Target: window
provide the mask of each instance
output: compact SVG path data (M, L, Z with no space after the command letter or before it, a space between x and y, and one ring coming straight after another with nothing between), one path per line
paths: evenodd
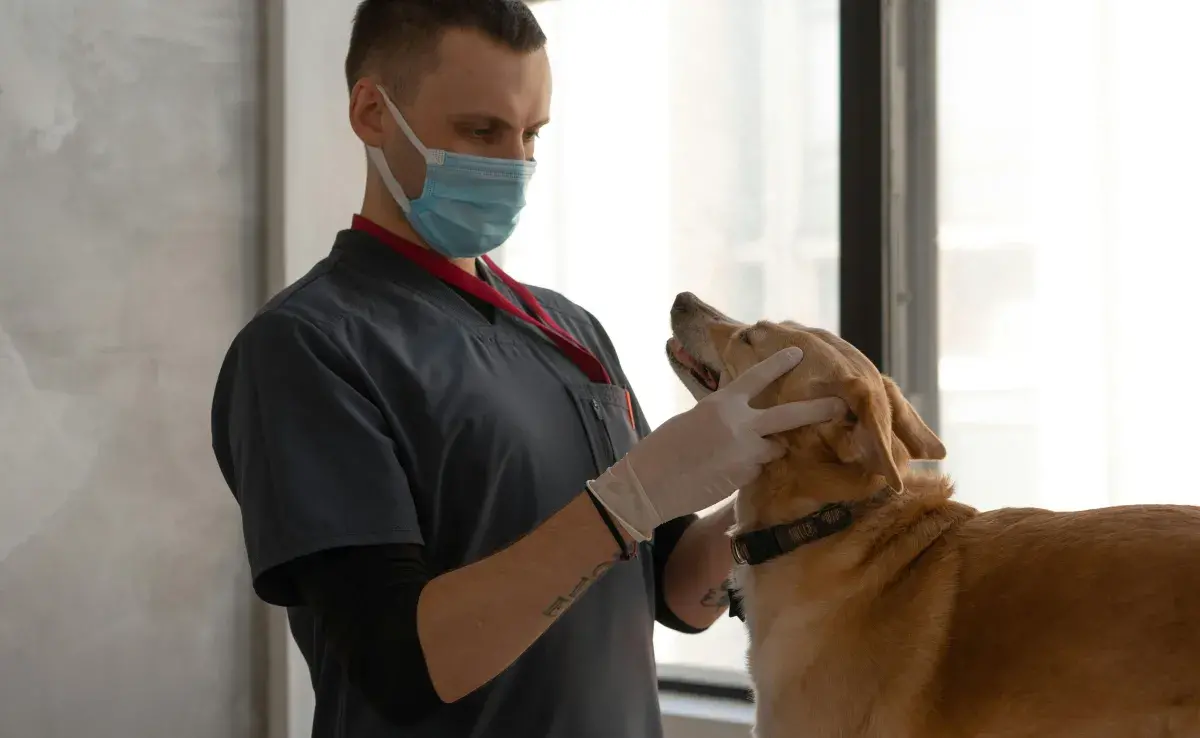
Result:
M551 122L538 145L539 168L519 230L502 251L502 266L522 280L557 289L594 312L609 331L651 423L655 426L693 403L663 358L670 304L679 291L690 290L739 319L792 318L836 330L838 315L838 3L834 0L566 0L533 5L547 35L556 80ZM685 636L660 628L654 639L663 674L703 674L705 679L744 681L746 640L742 622L725 617L702 636Z
M1193 419L1200 411L1200 395L1189 388L1199 356L1194 337L1196 280L1200 270L1200 177L1200 93L1193 80L1200 56L1192 31L1200 22L1200 4L1167 0L1008 0L940 0L938 7L939 288L941 433L950 452L945 467L957 479L960 499L985 508L1028 505L1070 509L1139 502L1200 502L1200 486L1183 461L1196 452Z

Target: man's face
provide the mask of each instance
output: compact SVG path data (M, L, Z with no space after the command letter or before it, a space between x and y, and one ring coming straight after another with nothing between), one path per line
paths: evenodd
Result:
M436 66L409 82L418 84L416 94L395 102L418 138L428 148L496 158L533 160L537 132L548 122L551 93L550 67L545 49L529 53L515 52L474 30L447 30L438 46ZM424 161L389 114L372 80L360 80L351 97L351 119L355 131L367 146L381 146L405 192L414 198L420 195L424 180Z

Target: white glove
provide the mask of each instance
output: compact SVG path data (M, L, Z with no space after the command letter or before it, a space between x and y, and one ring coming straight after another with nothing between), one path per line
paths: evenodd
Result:
M803 360L803 350L792 347L770 356L725 386L700 400L693 408L672 418L634 446L627 455L586 486L636 541L650 540L655 528L665 521L715 505L758 477L762 465L783 455L783 446L764 436L832 419L845 410L844 403L836 397L789 403L761 410L750 407L749 401Z

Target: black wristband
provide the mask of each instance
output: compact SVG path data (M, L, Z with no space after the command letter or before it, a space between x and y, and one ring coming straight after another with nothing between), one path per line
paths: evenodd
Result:
M621 551L620 558L623 561L627 561L637 556L637 542L632 543L632 549L622 535L618 526L605 506L588 490L587 495L592 502L598 513L618 545Z

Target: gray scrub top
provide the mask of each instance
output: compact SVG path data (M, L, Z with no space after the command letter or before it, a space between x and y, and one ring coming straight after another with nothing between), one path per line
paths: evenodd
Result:
M536 328L497 309L489 316L454 289L360 230L341 231L330 255L267 304L236 337L222 369L214 400L214 449L225 470L241 459L257 458L255 479L242 479L235 493L242 510L245 543L256 585L264 572L304 555L335 547L389 543L421 544L432 572L446 571L486 557L529 532L582 492L585 484L615 462L649 429L631 392L636 428L629 420L628 383L609 338L594 316L553 291L530 287L545 311L603 363L614 384L595 384ZM288 607L293 635L310 668L317 701L313 735L319 738L475 737L658 738L662 734L652 640L655 584L649 545L643 543L638 558L615 565L512 665L489 684L413 727L399 728L383 719L350 683L325 642L320 624L305 607ZM254 430L229 421L230 408L252 408ZM494 277L487 280L520 307L518 299ZM295 605L294 593L275 593L273 601Z

